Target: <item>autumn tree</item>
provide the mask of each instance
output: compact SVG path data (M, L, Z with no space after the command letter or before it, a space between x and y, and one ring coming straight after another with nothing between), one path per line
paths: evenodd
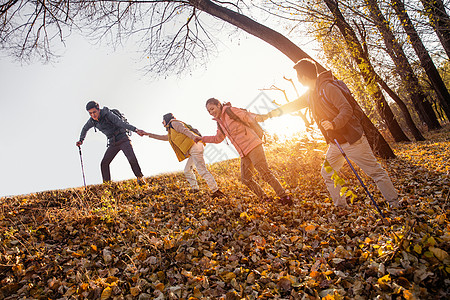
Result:
M53 39L65 40L65 30L75 30L90 31L90 36L98 39L109 37L117 44L132 36L141 41L142 53L150 58L149 71L158 74L180 72L188 69L194 62L202 61L215 40L215 36L203 18L210 16L219 19L263 40L283 53L294 62L310 56L282 34L240 13L239 5L241 1L234 3L205 0L171 1L74 1L68 0L40 2L9 0L0 5L0 44L3 49L9 50L20 57L29 57L36 53L45 59L51 57L51 43ZM382 157L394 157L393 152L372 123L372 130L377 131L376 138L370 140ZM324 71L324 67L319 64L319 70Z
M419 59L421 65L425 71L435 91L440 104L442 107L448 119L450 119L450 94L443 81L437 69L428 52L423 44L419 35L415 29L413 24L406 10L402 0L391 0L391 4L409 38L410 41Z
M349 24L347 23L338 6L338 2L334 0L323 0L332 13L336 24L344 38L348 47L361 71L361 73L369 91L375 100L376 105L379 112L383 117L392 135L397 142L402 141L409 141L408 137L406 136L396 120L388 104L377 83L375 72L372 65L369 60L365 55L360 43L355 33Z
M391 25L385 17L379 6L377 1L373 0L365 0L371 18L382 36L387 52L395 64L397 73L400 77L413 104L421 120L426 123L429 129L436 129L441 127L435 113L429 101L427 101L426 97L413 70L403 49L391 29Z
M450 17L446 11L444 3L442 0L420 0L423 5L424 9L423 13L428 16L431 25L435 31L446 53L448 58L450 58Z

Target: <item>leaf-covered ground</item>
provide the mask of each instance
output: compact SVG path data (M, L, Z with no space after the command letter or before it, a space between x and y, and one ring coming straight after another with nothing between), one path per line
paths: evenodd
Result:
M382 162L388 170L405 206L394 210L388 209L378 191L367 177L363 177L386 216L386 220L381 219L348 167L343 168L341 176L358 196L347 212L332 206L319 172L326 144L298 139L281 144L273 143L267 146L269 163L283 185L289 188L296 201L293 207L280 206L276 203L260 203L239 181L239 160L218 163L210 167L227 197L223 199L211 199L204 183L203 192L192 195L182 174L168 174L148 179L149 185L140 188L134 180L90 187L38 193L24 196L0 199L0 299L432 299L448 299L450 295L450 214L450 133L448 128L429 136L427 142L392 145L398 158Z

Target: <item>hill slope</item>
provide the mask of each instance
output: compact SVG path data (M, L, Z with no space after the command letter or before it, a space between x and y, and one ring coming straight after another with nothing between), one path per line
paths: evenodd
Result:
M293 207L280 206L275 203L260 203L239 181L239 161L235 160L215 164L210 167L227 198L211 199L204 183L202 192L192 195L182 174L167 174L148 179L149 185L141 188L133 180L79 189L61 190L1 199L0 226L0 299L219 299L273 299L373 299L379 295L380 299L449 299L450 247L449 199L450 173L450 139L448 130L435 135L425 143L395 144L396 159L384 163L408 208L390 211L367 177L362 177L387 215L387 224L382 221L348 168L344 168L341 176L358 197L347 214L332 206L319 172L326 144L297 139L278 145L273 143L267 147L269 164L285 187L289 188L296 199Z

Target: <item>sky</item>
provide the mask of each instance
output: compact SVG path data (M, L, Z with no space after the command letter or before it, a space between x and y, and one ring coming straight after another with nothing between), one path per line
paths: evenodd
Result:
M161 123L163 114L171 112L179 119L200 130L203 135L215 134L217 126L205 109L205 101L211 97L231 102L233 106L245 108L257 113L266 113L272 99L285 104L283 93L276 91L260 91L273 85L286 89L290 98L296 98L292 86L283 76L296 80L292 62L275 48L251 36L241 38L239 44L223 45L219 55L208 62L207 69L199 68L192 71L191 75L156 78L145 77L140 70L145 64L132 54L136 51L132 46L114 50L105 46L92 45L81 37L74 35L67 39L65 48L58 61L47 64L36 62L25 64L18 63L4 53L0 53L0 103L2 140L0 144L0 197L26 194L49 190L72 188L84 186L79 152L75 144L78 140L81 129L89 117L85 109L86 103L91 100L97 101L101 107L117 108L124 114L132 125L152 133L164 134L165 130ZM184 169L185 161L179 163L168 142L151 139L133 134L131 138L136 155L145 177ZM100 162L106 149L106 137L101 133L90 129L81 148L86 181L88 185L101 183ZM302 123L298 117L288 116L267 121L263 125L269 132L288 135L301 129ZM205 160L209 163L238 156L231 146L224 142L219 145L208 144L205 150ZM121 151L111 163L112 181L135 178L124 155Z

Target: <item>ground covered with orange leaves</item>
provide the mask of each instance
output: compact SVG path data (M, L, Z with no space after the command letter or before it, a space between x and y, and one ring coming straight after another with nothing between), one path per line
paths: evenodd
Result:
M398 158L382 162L387 169L406 206L392 210L387 207L373 184L367 177L362 176L387 218L381 219L348 167L342 170L341 176L357 196L349 211L345 212L332 206L319 172L326 147L325 143L296 139L283 143L267 144L268 163L284 186L290 189L296 201L291 208L275 203L260 203L239 181L239 161L235 160L216 164L210 167L226 196L222 199L211 199L204 183L202 192L192 195L182 174L168 174L148 179L148 185L141 187L131 180L81 189L68 189L0 199L0 299L432 299L448 299L450 295L450 198L450 131L443 130L428 137L427 142L392 144Z

